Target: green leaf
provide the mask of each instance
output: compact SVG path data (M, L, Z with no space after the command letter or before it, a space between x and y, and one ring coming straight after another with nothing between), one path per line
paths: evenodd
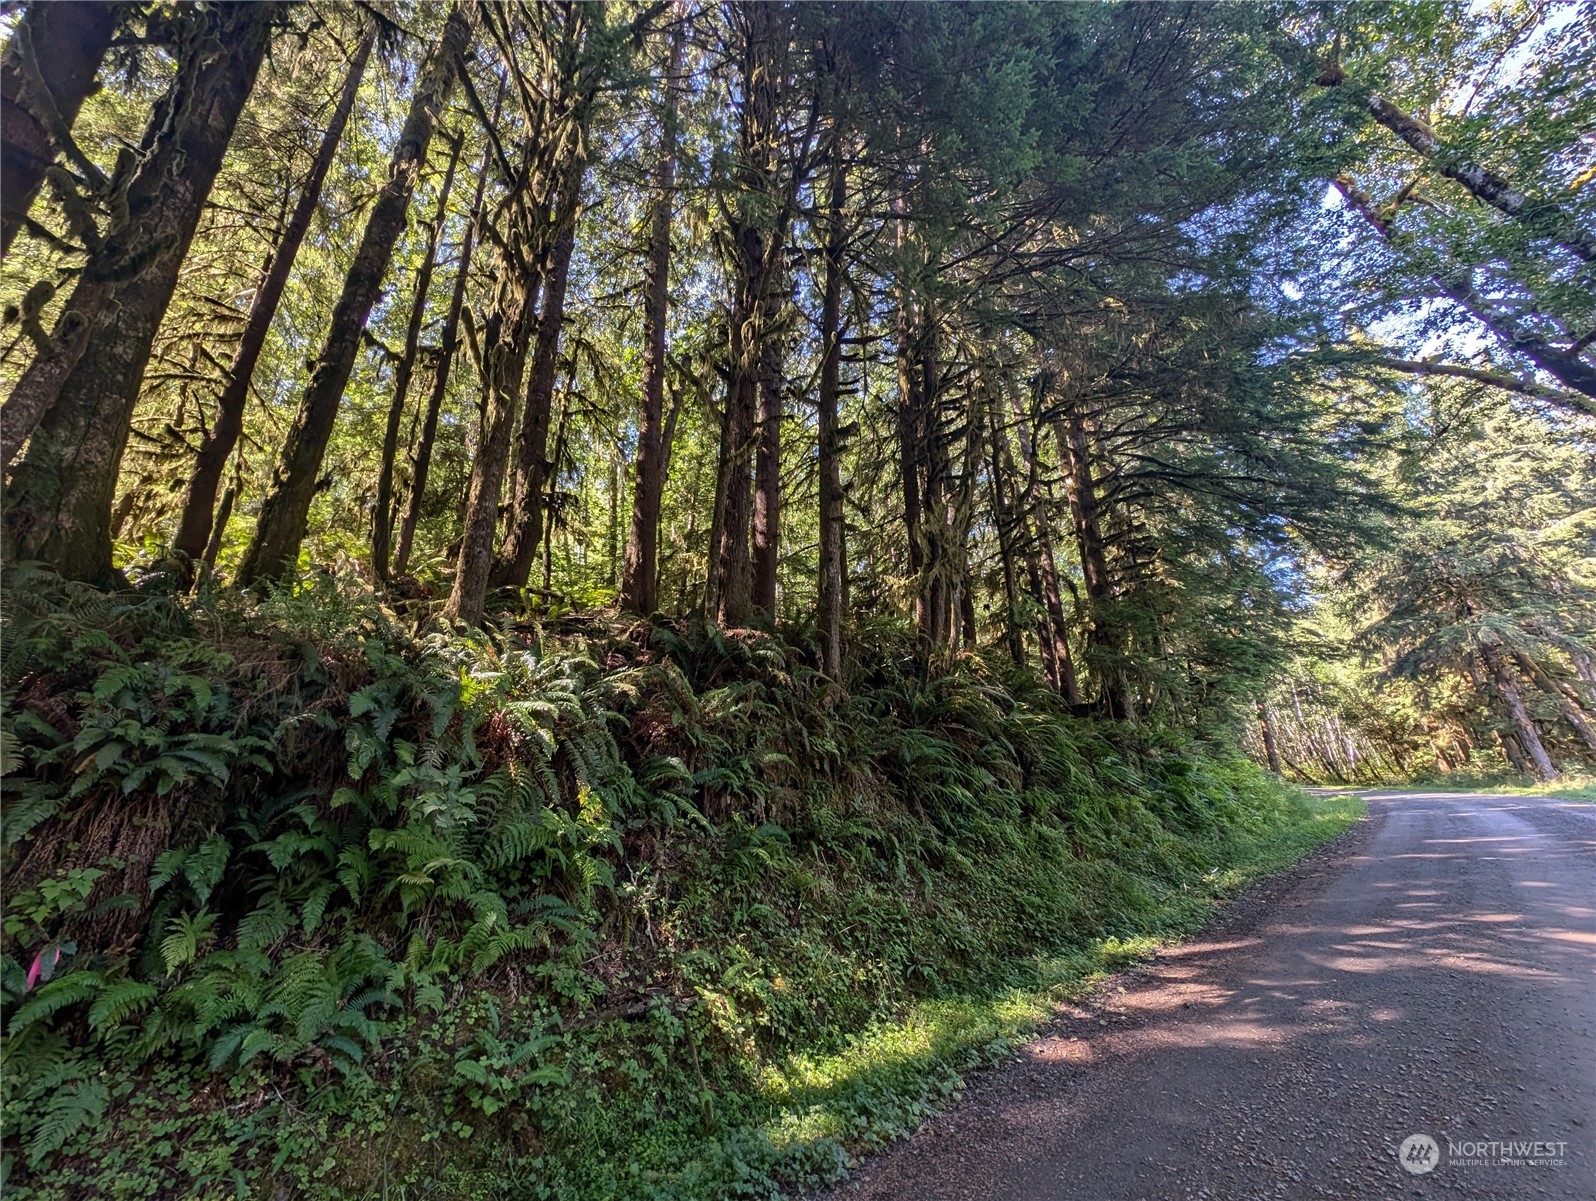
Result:
M62 1009L89 999L101 988L102 979L96 971L75 971L46 983L33 992L29 1001L13 1012L7 1028L8 1034L13 1037L29 1027L52 1017Z
M76 1133L99 1122L103 1117L109 1101L109 1091L105 1082L96 1076L64 1084L51 1095L39 1124L28 1139L28 1159L30 1167L38 1169L51 1154L60 1148Z
M185 875L202 904L208 900L213 890L223 877L232 850L226 838L220 834L212 834L201 846L192 852L184 867Z
M119 1025L151 1004L158 994L158 989L152 984L137 981L125 980L104 989L96 999L89 1012L89 1025L92 1030L99 1032L108 1027Z
M168 928L170 933L161 942L161 953L168 975L196 959L199 945L217 919L217 914L203 913L198 915L181 915L173 919Z

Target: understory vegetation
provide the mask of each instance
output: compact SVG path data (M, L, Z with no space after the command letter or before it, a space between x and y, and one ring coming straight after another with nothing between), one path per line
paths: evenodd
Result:
M476 636L422 636L349 583L323 576L302 592L246 603L226 593L184 603L157 589L115 597L22 570L10 576L5 647L8 895L5 945L8 1196L301 1195L405 1195L403 1185L431 1181L452 1196L703 1197L761 1193L837 1175L852 1155L909 1128L958 1089L961 1075L1045 1012L1049 991L1200 922L1218 895L1340 828L1231 752L1144 727L1115 732L1068 715L1046 684L972 656L932 681L914 675L910 631L880 628L845 691L820 673L803 631L726 637L703 623L585 619Z

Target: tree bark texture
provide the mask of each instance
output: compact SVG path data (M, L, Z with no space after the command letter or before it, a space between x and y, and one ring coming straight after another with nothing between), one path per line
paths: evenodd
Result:
M1596 751L1596 731L1584 709L1577 692L1563 681L1557 680L1542 668L1529 656L1521 652L1516 652L1514 658L1526 678L1533 680L1557 705L1565 720L1588 749Z
M1451 152L1429 126L1378 94L1367 91L1362 97L1363 105L1373 118L1420 154L1433 161L1441 175L1460 184L1475 197L1513 219L1527 225L1533 232L1553 239L1585 262L1596 262L1596 240L1578 228L1570 215L1555 202L1536 202L1514 187L1504 178L1483 165L1469 161Z
M726 222L732 282L728 324L729 374L717 466L705 601L705 615L726 627L746 626L754 608L749 547L752 517L751 462L756 445L760 382L765 362L764 347L779 300L777 289L791 200L782 187L778 102L791 13L785 5L752 3L735 7L740 30L739 82L742 92L736 194L729 203ZM796 169L790 187L796 189Z
M1585 361L1579 354L1556 346L1544 337L1520 323L1517 318L1497 308L1479 294L1463 276L1446 280L1438 276L1433 280L1442 293L1467 310L1511 349L1523 355L1567 387L1574 389L1585 397L1596 399L1596 366ZM1596 405L1577 403L1577 411L1596 416ZM1579 399L1565 395L1557 399L1566 406Z
M0 255L6 254L24 222L48 170L63 149L81 107L97 88L96 77L115 30L122 5L94 0L67 3L32 0L17 23L0 64Z
M1272 719L1265 707L1261 703L1258 707L1258 716L1262 738L1270 771L1277 775L1281 775L1281 762Z
M924 559L921 528L923 519L920 484L920 443L914 327L912 304L904 287L900 285L895 322L895 362L897 370L897 433L908 569L911 575L918 577Z
M1529 762L1525 757L1522 747L1515 736L1504 730L1498 730L1498 736L1505 756L1511 769L1516 773L1522 775L1532 775L1532 770Z
M529 172L535 204L538 253L544 257L543 306L537 321L531 367L517 441L504 540L490 570L490 587L525 587L547 524L543 496L548 475L547 444L557 377L568 281L590 151L589 132L597 91L603 77L591 53L604 25L603 5L587 7L573 5L565 19L556 54L558 83L539 115L535 171Z
M5 417L20 397L48 398L26 456L17 466L5 498L5 542L9 558L45 560L70 578L98 584L116 583L111 556L111 507L134 409L155 336L177 282L178 273L235 126L263 60L278 7L274 4L224 5L194 13L172 86L155 108L142 145L142 161L125 186L125 216L116 218L84 267L53 337L59 354L41 354L19 380Z
M1116 720L1135 720L1135 705L1122 660L1126 651L1125 636L1112 612L1113 598L1092 457L1091 439L1083 404L1077 400L1067 406L1065 419L1055 427L1066 468L1066 488L1090 609L1087 637L1100 679L1103 708Z
M1546 750L1538 731L1526 707L1519 685L1499 647L1495 645L1481 646L1480 655L1506 708L1514 729L1515 740L1528 759L1532 774L1542 781L1556 780L1560 774Z
M392 570L395 575L404 574L408 567L416 530L424 503L432 456L441 412L459 342L459 333L478 223L481 217L483 199L491 158L491 150L485 154L458 254L457 273L441 335L437 362L414 454L403 515L400 522Z
M214 527L202 555L202 562L208 568L213 569L221 547L226 528L235 504L237 492L236 486L230 485L224 493L217 511Z
M444 611L447 619L474 625L482 621L493 560L493 546L517 407L522 395L528 349L536 319L540 265L530 250L518 199L511 194L500 207L513 216L499 225L505 234L497 246L491 274L495 282L494 298L482 328L480 369L485 400L480 435L468 485L462 538L452 590Z
M775 620L780 546L782 389L783 385L783 356L781 342L777 336L766 336L762 347L758 395L757 445L755 455L752 561L752 604L755 612L768 620Z
M937 317L930 297L909 300L900 287L898 334L899 431L905 523L911 539L909 562L916 579L915 614L917 633L917 654L922 672L929 670L934 660L952 648L956 628L954 618L958 603L954 537L952 477L940 418L940 361Z
M558 197L554 241L550 248L542 311L538 319L531 371L528 378L520 436L517 441L511 502L504 545L493 566L490 579L492 586L519 588L527 584L541 538L545 534L544 490L548 477L548 439L558 372L560 339L565 317L565 304L570 265L574 250L577 217L585 160L569 166Z
M842 625L845 605L846 537L841 467L843 436L840 418L842 343L842 296L846 266L844 259L847 231L844 220L847 179L840 145L834 144L830 165L825 234L826 240L819 336L822 354L818 385L819 554L818 613L822 673L841 684L843 677Z
M541 583L546 594L552 589L552 545L557 501L560 466L566 458L572 398L569 386L562 396L559 417L556 427L553 453L549 460L548 486L544 499L544 511L548 517L548 527L542 543L543 574Z
M1596 367L1586 361L1574 350L1558 347L1510 314L1494 306L1474 289L1465 271L1452 276L1432 275L1431 282L1439 293L1470 312L1507 348L1526 357L1538 367L1582 396L1553 395L1548 398L1587 415L1596 415L1596 405L1588 404L1580 397L1596 399ZM1393 239L1389 219L1378 210L1367 194L1359 191L1349 179L1339 176L1333 183L1350 206L1388 243Z
M1004 603L1004 642L1012 664L1023 670L1027 661L1020 609L1020 598L1015 543L1016 521L1006 493L1006 478L1000 468L998 433L994 419L989 442L989 482L992 500L994 526L996 530L1002 574ZM1045 649L1042 657L1046 666Z
M1017 515L1026 550L1028 583L1034 596L1042 603L1043 612L1037 619L1037 631L1046 675L1072 706L1083 703L1069 643L1069 626L1063 609L1061 582L1050 531L1051 521L1047 508L1048 497L1043 488L1040 465L1030 416L1016 400L1012 408L1019 445L1026 469L1025 495ZM1001 449L1004 467L1013 474L1006 437ZM995 438L1000 432L994 421L993 430Z

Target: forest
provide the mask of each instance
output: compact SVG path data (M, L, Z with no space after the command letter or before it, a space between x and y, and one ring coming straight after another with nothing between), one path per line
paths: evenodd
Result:
M1198 922L1216 900L1336 826L1290 785L1437 780L1581 786L1596 757L1596 5L1548 0L1079 4L601 0L11 0L0 7L3 752L4 1187L22 1197L771 1196L831 1178L929 1113L1028 1019L1016 1000Z

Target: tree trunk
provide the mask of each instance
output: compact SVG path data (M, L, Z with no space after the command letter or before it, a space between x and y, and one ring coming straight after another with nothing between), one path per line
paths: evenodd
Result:
M622 490L622 478L621 463L618 458L610 458L608 499L609 507L607 534L607 562L606 583L618 591L620 572L620 548L619 527L620 497Z
M498 504L507 463L516 397L503 389L490 387L478 447L468 485L464 528L452 591L445 608L445 618L471 625L480 624L484 614Z
M1514 658L1527 678L1532 680L1556 702L1565 720L1589 749L1596 751L1596 728L1592 727L1574 690L1561 681L1555 679L1526 654L1516 652Z
M565 458L569 419L571 414L571 395L572 381L568 379L567 388L561 399L561 407L557 425L553 455L549 461L548 488L544 498L544 511L548 516L548 528L542 541L543 559L542 587L547 594L552 588L552 545L560 467Z
M1041 575L1029 526L1022 513L1020 500L1009 500L1003 481L1017 478L1006 435L994 410L990 417L991 467L1000 538L1000 551L1004 556L1005 588L1013 630L1011 656L1017 668L1025 666L1024 631L1020 623L1017 564L1023 542L1029 592L1039 605L1042 594ZM1059 676L1054 637L1046 612L1038 612L1035 623L1039 654L1044 676L1056 686Z
M1067 702L1073 706L1081 705L1082 699L1069 641L1069 626L1063 607L1059 573L1045 513L1037 511L1037 525L1036 552L1057 675L1054 682L1062 691Z
M1274 724L1266 708L1260 703L1257 708L1261 734L1270 771L1277 775L1281 775L1281 763L1274 728Z
M303 398L257 520L256 531L239 568L238 583L247 587L283 577L295 566L326 449L369 315L377 299L397 241L404 228L410 200L438 118L452 90L458 65L478 16L477 0L457 0L423 69L391 159L389 175L378 194L330 321L328 335Z
M658 548L661 506L665 479L665 439L661 425L667 360L666 331L669 301L670 237L678 153L678 120L687 22L679 22L672 33L667 67L665 105L660 134L643 299L644 338L641 398L632 521L628 538L619 602L621 609L645 617L656 611L658 598Z
M842 342L842 295L846 266L844 259L847 231L844 221L847 179L840 142L833 146L827 207L825 260L819 335L822 355L818 385L819 550L818 613L822 672L838 683L843 681L842 640L846 562L844 499L841 479L842 433L840 418Z
M949 531L946 508L950 500L948 473L938 420L939 354L935 315L929 298L921 298L906 315L906 300L900 299L899 334L899 428L906 526L911 530L910 564L916 573L915 619L917 632L917 654L922 672L928 671L936 658L950 646L953 629L954 582L950 575Z
M321 192L354 106L376 32L368 30L355 48L341 94L293 212L275 248L254 297L222 391L218 397L216 417L201 443L185 493L173 549L187 566L201 557L214 524L212 512L221 477L241 434L252 378L301 246L320 202Z
M920 485L920 443L914 344L914 319L909 298L904 287L900 285L897 305L895 359L897 370L897 428L908 573L917 577L922 569L924 554L922 529L923 519Z
M202 562L209 569L213 569L223 540L227 524L230 519L236 499L237 491L236 485L230 485L225 492L218 508L213 529L202 555Z
M717 462L717 476L710 539L711 558L705 600L705 614L725 627L742 627L748 620L752 604L749 554L749 530L751 514L750 455L753 443L758 384L757 372L742 369L737 365L749 352L747 326L734 318L731 336L733 373L728 385Z
M1503 730L1498 730L1498 736L1505 756L1511 769L1516 773L1522 775L1532 775L1531 768L1517 739L1511 734Z
M1094 603L1107 599L1112 594L1106 560L1106 545L1101 529L1099 507L1092 465L1090 440L1084 415L1078 405L1072 403L1066 424L1059 430L1061 449L1066 457L1066 490L1079 543L1083 577L1088 595Z
M1506 661L1497 645L1481 647L1480 654L1507 709L1516 731L1516 741L1527 755L1535 776L1542 781L1556 780L1560 774L1548 755L1537 729L1527 710L1517 683L1514 679Z
M908 426L911 461L904 464L911 477L918 474L920 566L916 589L917 653L921 672L928 672L956 652L963 627L962 593L967 583L967 541L973 473L955 473L950 447L954 434L949 430L945 405L940 315L933 297L922 294L918 300L917 323L913 343L915 360ZM970 412L963 415L963 427L972 446L978 446L981 425ZM975 456L967 450L966 461Z
M1437 276L1434 281L1442 293L1466 309L1511 349L1523 355L1565 385L1590 398L1596 398L1596 368L1572 351L1559 348L1538 333L1520 323L1517 318L1494 307L1474 290L1465 278L1445 279ZM1589 415L1596 415L1596 406L1570 403L1575 399L1567 396L1561 403Z
M671 402L666 414L663 427L661 464L662 476L668 480L673 452L675 435L683 402L683 388L672 389Z
M374 579L385 584L389 575L389 557L393 520L392 506L393 478L400 428L411 382L435 264L437 248L446 218L451 189L463 144L463 136L453 140L444 178L439 190L437 211L428 231L424 256L416 278L414 298L407 327L404 347L395 371L394 393L387 416L373 516L372 563Z
M1438 292L1470 312L1500 341L1510 349L1524 356L1566 386L1588 398L1596 398L1596 369L1573 351L1557 347L1534 330L1523 325L1512 315L1495 308L1475 291L1465 276L1446 277L1436 274L1430 278ZM1357 190L1350 180L1340 176L1333 182L1347 202L1385 241L1391 242L1390 222L1374 205L1368 195ZM1596 407L1578 397L1566 395L1550 399L1585 415L1596 415Z
M520 588L527 584L545 526L543 487L548 476L547 443L558 370L568 279L589 155L589 129L601 73L581 64L594 51L593 30L584 6L573 6L567 14L554 68L560 79L546 111L557 116L547 122L540 138L546 147L537 178L548 190L538 194L536 225L548 240L539 244L546 258L544 297L517 445L506 535L490 572L490 586ZM598 28L603 28L603 4L591 8Z
M950 629L949 645L952 650L977 651L979 644L978 616L975 605L975 587L971 574L969 548L971 524L976 503L977 468L985 426L981 418L982 403L976 390L970 389L964 415L964 446L961 469L951 474L946 509L951 606L959 618L956 636Z
M958 606L960 617L960 629L963 647L972 652L978 649L978 617L974 602L974 591L968 579L964 578L960 581L958 591Z
M548 476L547 447L557 374L560 338L563 327L569 268L574 251L577 213L586 163L579 161L568 168L560 190L554 242L550 249L542 312L537 324L536 344L526 393L505 542L489 576L492 586L517 588L526 586L544 528L543 490Z
M111 42L122 5L94 0L67 3L32 0L16 24L0 65L0 256L7 254L30 209L47 170L62 151L83 102L97 90L96 75Z
M994 524L997 536L1005 602L1005 643L1011 661L1016 668L1023 669L1027 662L1020 610L1020 592L1018 578L1018 556L1015 539L1019 524L1006 484L1012 473L1004 470L1006 448L1002 440L997 411L994 407L988 411L988 465ZM1046 642L1039 647L1047 676L1053 678Z
M1068 404L1066 419L1055 430L1066 466L1066 487L1090 608L1088 639L1095 653L1105 707L1111 717L1121 720L1135 720L1135 707L1122 659L1126 652L1125 635L1111 613L1113 599L1093 469L1090 436L1083 407L1078 401Z
M757 399L757 376L735 370L728 386L717 459L717 476L710 539L711 558L705 600L705 614L726 628L746 625L752 604L748 538L751 514L750 453L752 449ZM743 355L746 334L733 333L733 362Z
M718 458L705 597L705 614L725 627L745 626L753 610L749 549L752 512L750 467L756 439L756 421L765 344L776 299L774 293L790 212L791 195L782 195L779 180L782 152L778 121L781 63L790 34L790 10L775 4L750 3L735 9L743 28L738 82L742 92L736 184L747 200L731 205L727 240L730 246L732 293L728 316L729 374Z
M1591 690L1592 695L1596 695L1596 667L1591 656L1566 648L1576 673L1580 679Z
M54 336L59 354L41 354L18 383L4 418L21 397L48 398L39 408L43 417L6 493L5 538L8 558L45 560L70 578L101 584L113 583L110 516L119 470L146 364L204 205L264 55L278 7L272 4L218 6L203 13L207 36L197 38L180 63L171 87L155 108L144 139L140 164L125 186L125 217L117 219L84 267ZM78 350L65 362L68 344Z
M392 571L401 576L407 570L416 530L424 502L432 455L441 411L459 341L459 330L469 278L476 230L481 217L482 203L492 155L491 147L484 155L471 208L462 237L456 279L440 339L439 356L414 456L404 512L400 524Z
M1565 720L1589 750L1596 751L1596 730L1579 708L1565 695L1557 694L1555 698L1559 704L1559 708Z
M525 252L526 248L512 243L497 247L493 275L497 282L493 306L483 325L481 370L485 401L481 432L468 486L463 534L452 591L444 611L447 619L473 625L480 623L484 614L498 512L509 455L511 436L535 317L538 286L537 266ZM514 206L515 197L509 197L505 207ZM511 220L512 231L523 223Z
M781 439L783 363L782 347L778 338L767 336L762 347L758 397L758 427L755 460L752 565L752 602L755 612L770 620L775 619L779 560L781 485Z
M1039 458L1030 424L1031 416L1016 402L1013 409L1020 448L1027 472L1026 501L1018 514L1027 546L1028 572L1032 591L1043 604L1045 617L1038 619L1038 638L1042 645L1043 661L1050 681L1063 692L1067 702L1074 707L1081 704L1081 695L1069 643L1069 629L1063 607L1061 584L1050 531L1051 523L1042 484ZM1001 449L1004 466L1012 473L1007 440L1003 437ZM1001 433L994 422L993 433L997 438Z

